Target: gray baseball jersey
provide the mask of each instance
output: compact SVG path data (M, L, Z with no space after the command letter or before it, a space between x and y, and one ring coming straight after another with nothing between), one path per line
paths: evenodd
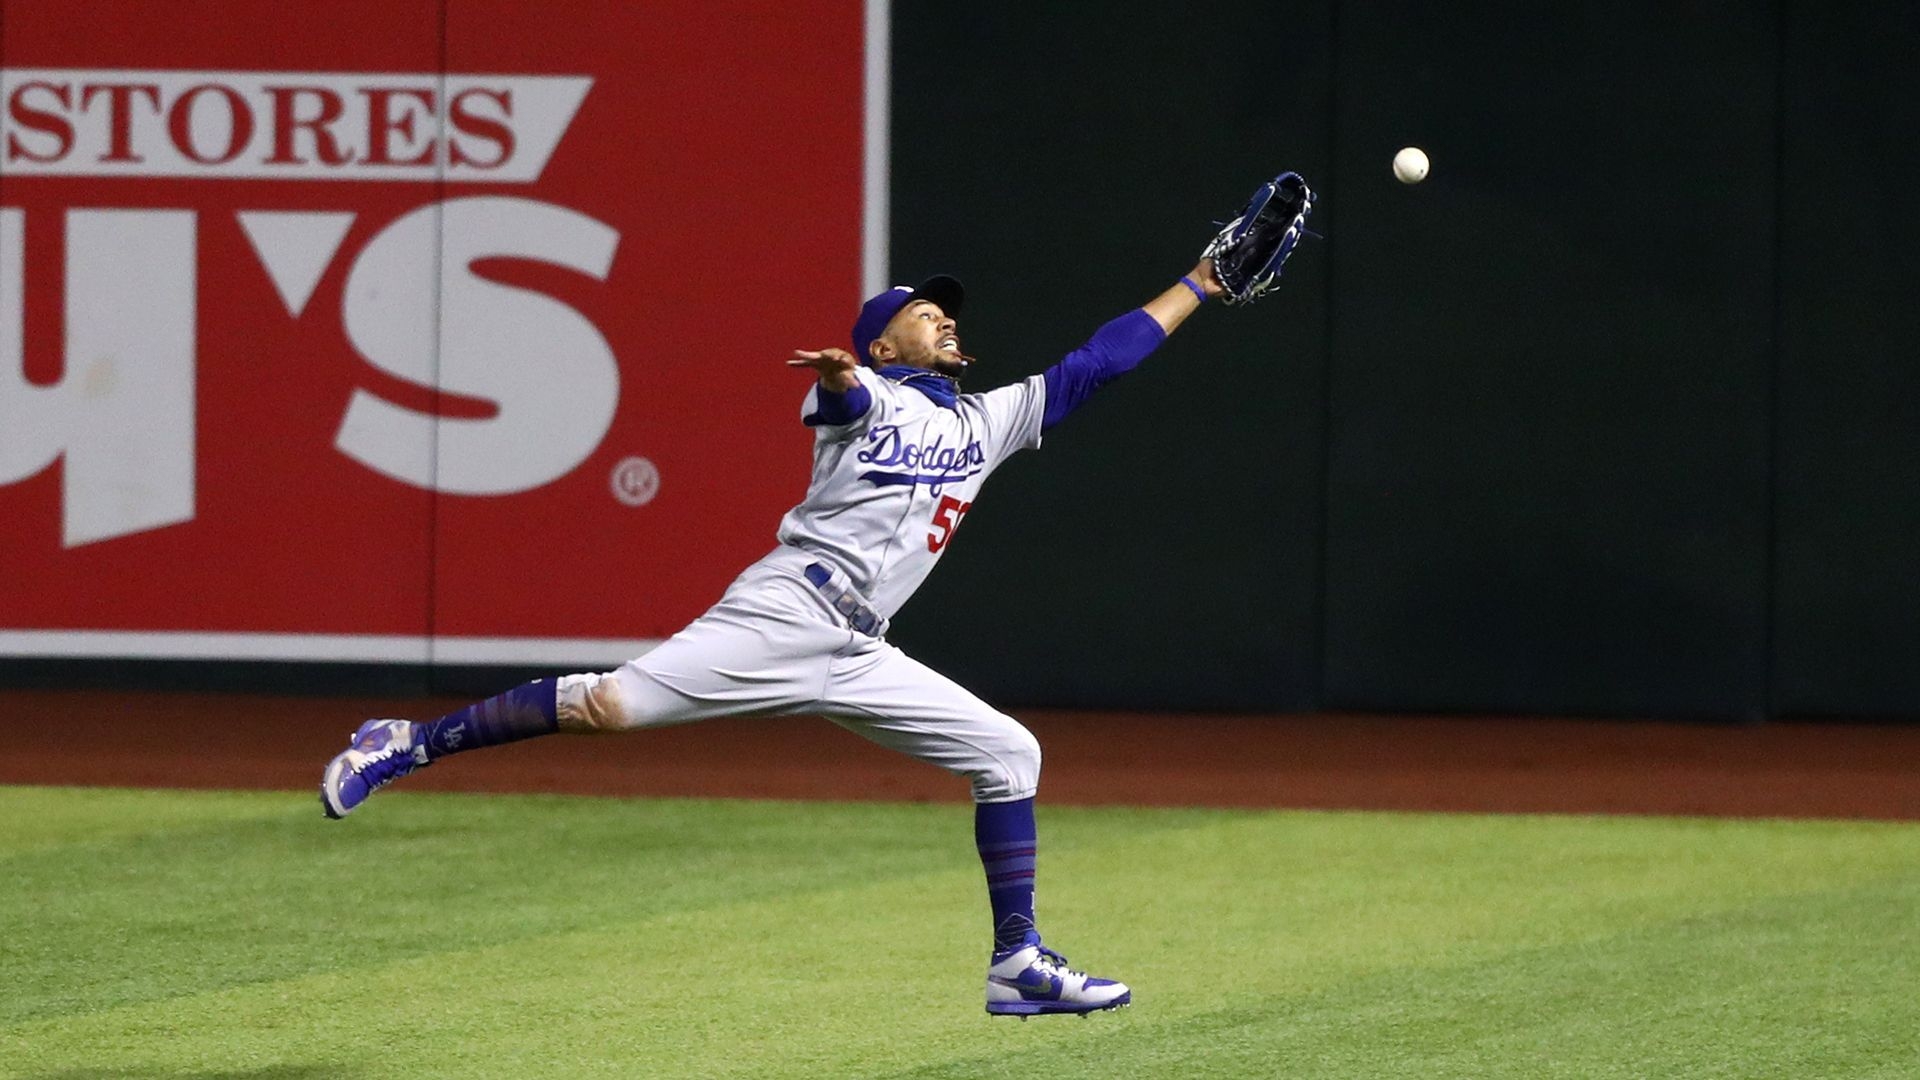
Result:
M895 614L931 572L987 477L1015 451L1039 446L1046 398L1042 375L985 393L960 395L952 407L943 407L918 390L861 367L855 374L873 397L869 409L849 424L816 426L812 479L805 499L782 519L778 541L815 554L844 570L853 586L886 618ZM820 391L816 383L803 405L803 417L818 416Z

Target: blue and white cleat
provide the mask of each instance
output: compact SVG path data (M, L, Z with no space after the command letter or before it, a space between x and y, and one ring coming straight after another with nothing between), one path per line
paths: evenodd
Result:
M324 813L328 818L339 819L351 812L375 791L429 763L424 742L416 740L416 724L403 720L369 720L361 725L351 738L349 748L331 760L325 770L320 788Z
M1018 948L995 953L991 959L986 986L986 1009L989 1014L1025 1017L1046 1014L1086 1014L1130 1005L1130 989L1123 983L1093 977L1069 969L1065 958L1040 944L1037 935L1032 935Z

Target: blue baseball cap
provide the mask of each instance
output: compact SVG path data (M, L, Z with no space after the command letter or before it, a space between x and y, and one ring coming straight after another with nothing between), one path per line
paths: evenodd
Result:
M912 301L925 299L936 304L949 316L956 315L964 302L964 288L957 279L946 275L936 275L924 280L917 289L902 285L896 286L869 299L864 303L852 331L855 358L864 365L872 365L870 346L881 335L892 318Z

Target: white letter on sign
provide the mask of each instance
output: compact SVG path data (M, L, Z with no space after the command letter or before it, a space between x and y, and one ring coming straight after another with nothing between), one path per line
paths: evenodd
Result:
M618 243L618 233L595 219L546 203L504 196L454 199L407 213L371 240L349 273L343 301L346 332L359 353L383 371L418 385L497 403L498 415L487 419L438 417L396 405L366 390L355 391L336 438L337 449L379 472L420 487L473 495L511 494L540 486L566 475L593 453L609 428L618 403L619 371L615 354L597 328L576 310L540 293L486 281L471 270L473 261L515 257L553 263L604 281ZM441 267L439 304L434 303L436 254Z
M17 210L0 210L0 485L24 480L63 456L64 544L71 547L185 521L194 516L196 220L191 211L73 210L66 215L65 350L63 378L51 387L29 385L24 373L24 214Z

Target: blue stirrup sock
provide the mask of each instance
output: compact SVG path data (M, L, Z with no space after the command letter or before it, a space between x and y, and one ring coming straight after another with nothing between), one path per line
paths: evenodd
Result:
M1016 801L976 804L975 841L985 870L994 926L994 949L999 953L1039 940L1034 919L1034 889L1037 843L1033 797Z
M521 685L504 693L422 725L421 737L426 747L429 761L454 753L550 734L557 730L556 679L544 679Z

